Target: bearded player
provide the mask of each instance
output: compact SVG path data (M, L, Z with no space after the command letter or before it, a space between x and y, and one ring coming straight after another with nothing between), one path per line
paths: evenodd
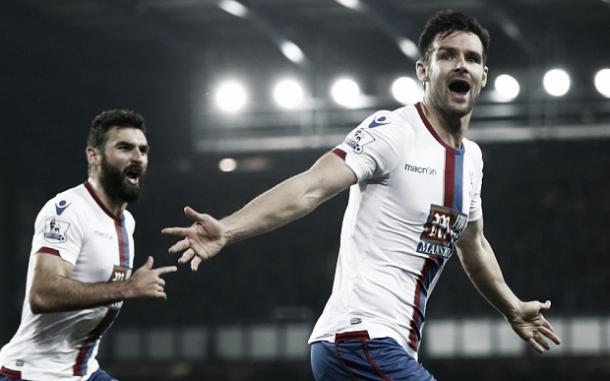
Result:
M153 269L153 258L149 257L144 265L132 273L134 254L133 234L136 221L126 208L128 204L137 200L142 190L144 176L147 168L149 147L145 133L144 119L136 112L124 110L111 110L103 112L94 118L89 132L86 151L89 177L84 183L58 194L44 205L36 219L28 268L26 290L20 326L11 341L0 350L0 380L30 380L34 381L77 380L105 381L116 380L99 367L96 356L101 338L117 317L124 300L139 298L166 299L163 274L176 271L175 265Z

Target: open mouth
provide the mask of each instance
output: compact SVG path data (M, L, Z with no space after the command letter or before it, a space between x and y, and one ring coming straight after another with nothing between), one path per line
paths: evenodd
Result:
M471 87L470 83L465 80L457 79L453 80L449 83L449 89L450 91L461 95L465 95L469 91Z
M142 171L139 167L131 167L126 169L124 173L126 178L130 183L134 185L138 185L140 177L141 177Z

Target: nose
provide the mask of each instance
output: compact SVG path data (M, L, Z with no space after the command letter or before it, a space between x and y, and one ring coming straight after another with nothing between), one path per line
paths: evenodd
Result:
M140 163L144 160L143 159L144 154L138 149L136 148L132 150L131 154L130 161Z
M458 72L468 72L466 64L466 59L464 55L460 54L459 54L455 61L455 65L454 70Z

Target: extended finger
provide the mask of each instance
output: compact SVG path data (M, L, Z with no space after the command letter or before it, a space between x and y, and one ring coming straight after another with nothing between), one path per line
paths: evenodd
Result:
M168 273L175 272L177 271L177 267L175 266L163 266L165 267L160 267L152 271L155 271L157 275L162 275ZM164 285L165 283L165 281L161 279L163 282Z
M196 256L191 262L191 267L192 271L197 271L199 266L202 261L202 259L198 256Z
M545 327L539 327L538 330L539 332L551 340L556 344L559 345L561 344L561 340L552 330Z
M192 259L195 254L194 250L190 248L184 252L180 258L179 257L178 263L183 264L187 262Z
M190 245L188 238L185 238L177 242L168 249L169 254L175 254L179 252L187 249Z
M528 340L529 345L537 352L540 353L544 353L544 350L542 346L536 341L534 337L533 337Z
M542 325L548 329L553 332L555 331L552 325L543 317L543 321Z
M538 333L534 334L534 340L546 350L550 350L550 346L548 342L545 340L543 336Z
M189 227L168 227L161 230L162 235L163 234L177 236L186 236L188 232Z
M201 218L205 215L198 212L192 208L187 206L187 207L184 208L184 212L186 216L195 221L200 221L204 218Z

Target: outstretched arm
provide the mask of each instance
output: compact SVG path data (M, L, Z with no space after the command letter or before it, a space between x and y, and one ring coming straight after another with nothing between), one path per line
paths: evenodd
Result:
M465 271L473 284L488 301L505 316L515 332L535 350L540 353L550 349L548 338L556 344L560 344L560 338L555 334L551 324L543 317L542 312L550 309L551 303L548 299L545 303L534 301L523 302L513 293L506 283L493 251L483 232L483 219L469 223L457 244L459 259Z
M148 257L147 262L141 267L126 281L89 283L84 283L69 278L74 266L57 256L43 253L38 253L31 259L35 261L33 278L29 293L29 301L32 312L36 314L41 313L68 311L106 305L122 300L136 298L149 298L166 299L167 297L164 291L165 281L160 276L177 270L175 266L170 266L153 269L153 257Z
M341 158L332 153L326 153L310 169L286 180L260 195L233 214L219 221L206 214L200 214L190 208L185 208L185 214L195 221L190 227L175 227L162 229L162 233L184 238L169 248L169 252L174 254L185 250L178 263L191 262L191 267L195 272L201 262L214 256L226 245L244 239L271 231L311 212L319 205L356 182L356 176Z

